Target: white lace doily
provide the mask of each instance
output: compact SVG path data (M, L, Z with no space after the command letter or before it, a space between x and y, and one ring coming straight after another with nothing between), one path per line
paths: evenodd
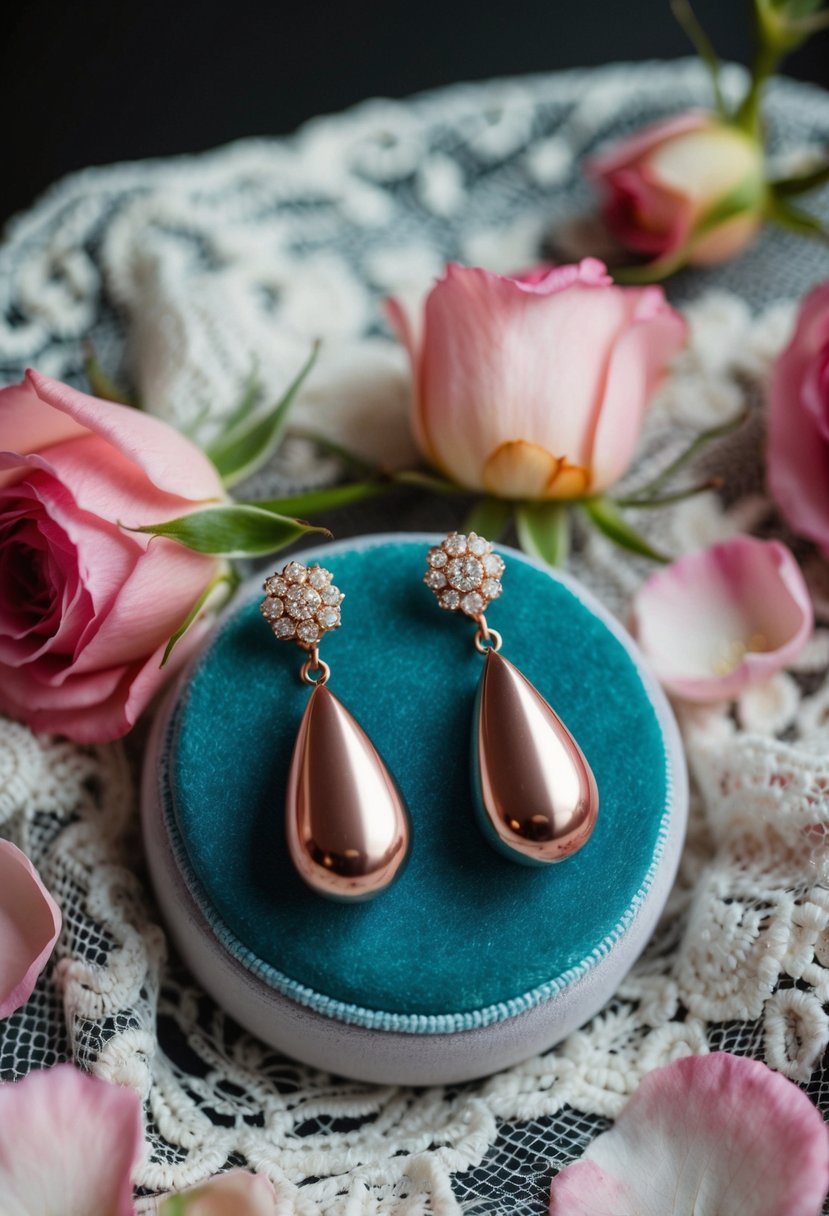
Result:
M829 1038L829 752L829 566L805 556L820 628L796 670L744 695L735 709L689 710L681 721L697 792L680 875L659 931L611 1005L557 1049L478 1084L424 1091L376 1088L326 1076L277 1056L231 1023L170 959L138 856L135 781L141 742L90 749L33 735L21 725L0 720L0 830L30 854L64 910L65 927L53 966L26 1007L0 1025L0 1061L6 1078L67 1056L139 1092L147 1102L147 1149L137 1180L148 1192L195 1182L231 1163L250 1165L273 1178L285 1213L542 1213L552 1172L575 1158L618 1111L646 1071L680 1054L723 1048L764 1059L829 1109L829 1075L821 1060ZM553 230L559 247L593 203L577 169L580 156L659 114L708 101L706 79L695 63L615 68L459 87L403 103L378 101L308 125L293 140L249 140L205 156L87 171L66 180L12 225L0 254L0 363L5 383L28 365L81 384L81 340L90 336L104 364L136 386L147 407L205 436L216 430L253 366L274 396L305 357L310 338L323 334L324 357L300 405L299 422L384 457L408 460L405 360L383 329L378 303L382 294L420 291L447 257L507 270L533 263ZM795 299L829 272L826 253L793 237L767 232L749 254L722 271L684 274L670 289L692 318L692 344L652 412L632 486L695 431L761 399L770 361L787 337ZM770 534L780 526L762 489L762 423L756 420L704 456L704 469L724 475L726 490L640 520L676 554L748 527ZM829 143L829 98L808 87L781 82L769 99L773 148L787 156ZM582 535L572 569L620 614L646 569L594 536ZM284 487L325 481L333 467L296 439L288 443L265 480ZM447 506L404 497L397 521L404 527L454 522ZM371 530L394 509L389 501L345 515L338 530Z

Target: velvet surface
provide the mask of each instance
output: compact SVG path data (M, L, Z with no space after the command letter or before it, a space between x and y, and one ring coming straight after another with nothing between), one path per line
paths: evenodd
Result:
M210 909L215 932L237 955L242 948L290 981L333 1001L396 1014L464 1014L511 1002L587 963L596 950L629 921L659 850L667 818L670 780L660 726L632 658L605 625L553 576L510 553L502 598L491 606L487 621L503 633L503 651L533 682L576 736L595 773L602 800L597 827L581 853L556 866L534 869L512 863L488 847L475 826L469 786L470 717L483 660L472 644L475 625L467 617L442 611L424 584L425 545L401 538L398 542L340 548L330 559L335 582L345 593L342 628L324 638L322 655L332 668L329 686L361 723L392 770L407 800L413 823L413 846L408 864L396 883L373 902L348 906L327 901L307 890L292 869L284 844L283 803L292 744L310 690L297 679L303 655L295 644L276 641L259 613L260 597L237 604L193 669L175 709L166 745L169 801L199 905Z

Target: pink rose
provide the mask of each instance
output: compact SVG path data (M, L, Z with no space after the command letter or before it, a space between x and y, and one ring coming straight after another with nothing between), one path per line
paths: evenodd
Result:
M80 742L101 742L126 733L169 674L159 666L166 644L219 569L217 560L187 550L172 541L128 531L118 525L142 525L185 515L203 501L225 497L219 476L207 458L175 429L139 411L93 398L31 371L22 383L0 390L0 562L3 592L0 604L0 708L36 729L64 734ZM173 653L179 664L197 641L205 626L196 624Z
M613 235L627 248L662 259L677 256L691 264L714 264L736 255L751 242L762 224L766 192L763 151L757 139L705 112L690 112L652 124L588 164L588 174L601 184L607 198L602 213Z
M811 291L802 304L792 339L775 364L771 379L768 421L767 469L770 489L789 524L795 532L815 542L829 557L829 286L828 282Z
M631 459L646 408L668 364L685 339L685 322L667 303L660 287L626 288L614 286L602 263L588 258L579 264L539 270L513 278L451 264L427 297L420 326L412 323L397 300L387 301L388 317L409 349L414 383L414 432L423 453L435 467L463 487L513 499L568 499L601 493L623 474Z

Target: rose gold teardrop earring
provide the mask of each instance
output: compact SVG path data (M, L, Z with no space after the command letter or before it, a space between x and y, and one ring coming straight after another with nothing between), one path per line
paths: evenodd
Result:
M599 804L598 788L592 770L572 734L530 681L500 653L502 636L486 624L485 609L501 595L505 563L487 540L471 532L467 535L452 533L428 552L425 584L434 592L442 609L462 612L478 624L473 644L486 657L478 686L472 725L471 780L476 814L484 835L499 852L521 864L540 865L562 861L582 848L595 827Z
M369 900L389 886L399 872L409 849L411 832L406 806L391 774L363 729L327 686L331 668L319 658L319 644L325 634L340 626L343 595L332 582L332 573L318 565L306 566L291 560L281 572L266 578L263 588L267 595L260 608L277 638L296 642L308 655L298 674L313 690L302 717L293 750L286 793L286 831L289 854L300 877L317 893L341 901Z

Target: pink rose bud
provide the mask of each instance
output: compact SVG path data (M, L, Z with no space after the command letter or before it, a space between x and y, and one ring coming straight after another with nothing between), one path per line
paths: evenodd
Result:
M414 384L413 426L420 448L429 462L452 480L469 489L515 499L570 499L603 492L624 473L631 459L647 406L669 363L685 340L686 322L668 304L660 287L626 288L615 286L601 262L588 258L577 265L546 268L515 278L451 264L426 298L422 319L415 325L396 299L387 301L388 317L409 350Z
M660 259L676 256L693 265L714 264L731 258L749 245L762 225L766 193L763 150L757 139L705 112L690 112L650 125L588 164L588 174L600 184L605 195L603 216L614 237L627 248Z
M791 342L776 361L771 378L768 419L767 471L770 489L792 529L817 544L829 558L829 285L828 281L812 291L802 304Z
M171 519L190 512L206 500L225 498L218 472L200 450L167 424L138 410L96 399L32 371L22 383L0 390L0 564L4 597L0 617L0 709L39 730L63 734L79 742L103 742L127 732L176 664L180 664L202 636L207 622L197 622L174 651L174 664L159 670L165 646L221 567L217 559L192 552L167 539L129 531L124 527Z

